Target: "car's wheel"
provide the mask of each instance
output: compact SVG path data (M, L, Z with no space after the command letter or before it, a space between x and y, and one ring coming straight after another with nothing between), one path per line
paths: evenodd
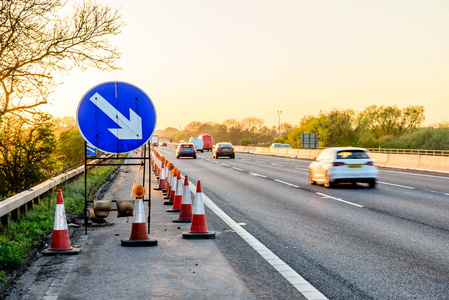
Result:
M369 184L369 188L375 188L376 184L376 180L375 179L371 179L373 180L370 180L368 184Z
M309 183L313 185L317 183L313 180L312 181L313 176L310 170L309 173Z
M179 159L179 156L176 156L176 159Z
M327 173L326 173L324 185L324 187L328 188L332 188L334 185L334 184L330 179Z
M231 158L234 159L235 159L235 155L232 155Z
M195 160L197 158L195 154L193 157Z

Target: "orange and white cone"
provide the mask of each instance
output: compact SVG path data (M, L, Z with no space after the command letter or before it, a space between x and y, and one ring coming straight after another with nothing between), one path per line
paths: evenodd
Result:
M178 219L174 219L173 222L182 223L187 223L192 221L192 204L189 185L188 176L186 175L184 179L183 193L180 212Z
M63 199L62 190L58 189L56 206L54 223L54 227L51 245L50 248L43 251L43 254L46 255L69 254L70 255L79 253L81 249L72 247L69 238L68 227L66 217L64 204Z
M143 186L137 185L133 190L133 192L136 197L134 211L133 220L130 237L129 239L121 239L121 246L157 246L157 240L150 240L148 237L145 218L145 214L143 202L143 197L145 194L145 190Z
M176 191L177 181L177 170L178 169L174 168L171 173L172 173L170 187L169 199L168 200L163 202L164 205L173 205L175 192Z
M172 209L168 209L167 212L180 212L181 208L181 204L183 195L183 187L182 183L181 174L179 170L177 172L176 188L174 196Z
M161 169L161 175L159 180L159 184L157 188L154 188L154 190L165 190L166 188L166 167L165 169L164 164L162 164Z
M194 207L191 226L189 232L182 232L182 238L189 239L215 239L215 232L207 230L207 227L204 207L203 198L202 200L203 194L201 188L200 180L198 180L197 185L197 189L195 197Z

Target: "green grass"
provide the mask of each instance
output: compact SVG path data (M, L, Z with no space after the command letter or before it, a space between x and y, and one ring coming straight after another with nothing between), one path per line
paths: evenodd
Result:
M56 203L57 189L61 188L63 193L64 205L68 223L74 218L83 216L84 204L84 175L68 184L56 188L46 197L40 200L40 204L36 205L16 222L12 222L9 228L3 229L0 233L0 282L5 282L8 274L14 271L35 248L39 248L42 244L43 238L52 232L54 223L54 218ZM106 166L88 171L87 182L87 189L89 193L89 200L101 185L117 168L117 166Z

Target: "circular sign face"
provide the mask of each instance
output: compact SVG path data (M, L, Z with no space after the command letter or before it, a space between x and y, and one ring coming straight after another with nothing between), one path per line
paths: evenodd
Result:
M149 140L156 126L156 113L155 108L150 98L140 89L133 85L123 82L107 82L96 86L89 90L83 97L78 105L77 114L77 124L80 131L85 140L96 148L104 152L114 154L119 154L131 152L139 148Z

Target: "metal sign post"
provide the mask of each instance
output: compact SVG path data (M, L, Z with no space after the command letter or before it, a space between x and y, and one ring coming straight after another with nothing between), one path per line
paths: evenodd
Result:
M89 153L94 150L100 150L105 153L116 154L116 158L95 158L100 160L135 159L141 159L140 163L127 163L122 165L136 165L143 166L143 186L145 185L146 161L151 165L151 158L150 154L146 155L146 145L152 134L155 128L156 122L156 112L153 104L150 98L142 90L131 84L123 82L107 82L98 85L89 90L83 97L78 105L77 114L77 124L81 134L85 140L85 209L84 207L86 235L88 222L87 217L87 208L88 202L94 202L87 200L87 174L88 166L118 165L109 163L88 163L88 142L90 148ZM136 157L120 158L119 155L129 153L142 147L144 146L143 152L140 158ZM148 232L150 232L150 216L148 216ZM151 195L149 200L149 209L151 205ZM149 183L151 188L151 174Z

